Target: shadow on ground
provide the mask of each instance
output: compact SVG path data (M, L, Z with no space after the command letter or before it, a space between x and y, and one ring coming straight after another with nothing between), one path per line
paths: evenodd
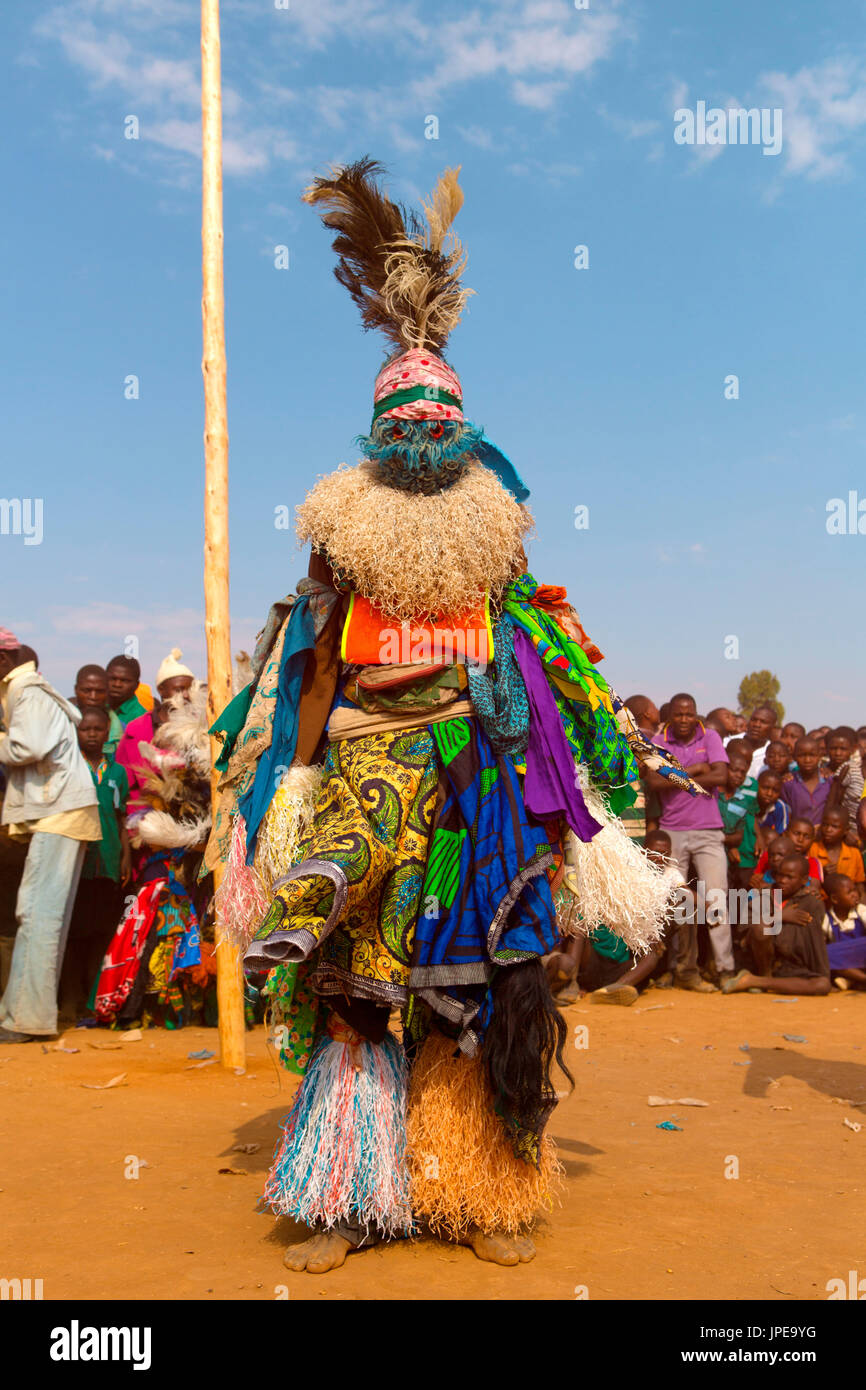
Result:
M771 1048L750 1048L749 1057L751 1062L744 1079L744 1095L764 1098L768 1095L770 1083L783 1077L792 1077L803 1081L814 1090L831 1098L840 1098L853 1105L866 1105L866 1064L813 1057L782 1046Z

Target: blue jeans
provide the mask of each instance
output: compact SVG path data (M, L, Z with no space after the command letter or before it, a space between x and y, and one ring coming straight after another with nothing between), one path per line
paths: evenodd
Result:
M51 1035L57 1032L57 989L71 916L87 843L62 835L35 831L31 839L16 902L17 932L7 988L0 1003L0 1026L15 1032Z

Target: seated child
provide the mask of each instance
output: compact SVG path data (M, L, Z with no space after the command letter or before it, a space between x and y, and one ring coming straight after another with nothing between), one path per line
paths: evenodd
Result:
M787 832L794 845L796 851L806 856L809 864L810 880L815 886L822 885L824 874L820 860L810 854L811 846L815 838L815 828L811 821L805 818L795 817L791 821Z
M587 936L579 935L567 938L544 962L551 991L560 1006L575 1002L582 992L588 993L590 1002L630 1006L638 997L638 986L645 984L656 969L665 952L665 943L662 939L652 950L635 962L624 942L606 927L600 925ZM657 830L648 832L645 846L647 853L659 863L667 865L671 852L671 840L667 832ZM680 877L677 870L671 865L672 893ZM699 988L705 984L698 975Z
M776 835L784 833L788 828L790 817L790 809L781 797L783 781L781 775L769 769L759 774L756 799L757 805L756 815L758 827L772 831Z
M781 924L775 915L750 925L748 933L748 942L755 965L755 971L742 970L722 984L722 992L727 994L754 989L784 994L825 995L831 990L830 970L822 927L824 915L822 900L808 887L808 863L804 855L788 853L783 858L774 877L774 885L781 893Z
M774 837L759 858L755 870L749 883L750 888L761 889L774 883L776 873L785 855L797 852L793 839L788 833Z
M847 875L836 873L827 876L826 884L829 904L823 925L831 974L837 984L844 981L844 987L866 988L866 908L860 903L857 885Z
M826 769L830 774L835 776L855 751L856 737L853 730L841 727L828 733L826 737Z
M815 830L811 822L802 818L793 818L785 835L776 838L783 843L773 842L778 863L785 852L796 852L806 855L809 866L809 881L816 891L820 891L820 886L823 881L823 870L819 860L807 854L815 838ZM759 858L750 886L760 888L773 881L773 865L770 860L769 852L765 851Z
M843 809L848 817L848 834L846 838L849 844L856 845L858 841L858 826L857 821L859 806L864 790L864 778L862 757L854 730L843 726L828 734L828 769L834 776L826 808Z
M827 766L827 757L826 736L829 731L828 727L821 726L810 731L806 736L808 740L814 740L817 746L819 761L825 771Z
M589 993L591 1002L632 1005L638 997L638 985L645 982L657 967L665 945L662 941L635 964L627 947L621 938L602 925L593 929L588 936L578 935L569 937L560 948L545 960L551 990L560 1006L574 1003L582 993Z
M817 836L810 849L810 854L822 864L825 881L828 873L846 874L857 885L860 901L864 900L864 887L866 880L862 855L859 849L845 842L848 825L848 816L842 808L824 810ZM823 889L824 902L828 901L826 882Z
M765 754L766 769L779 775L784 780L791 780L793 776L790 766L792 759L791 751L785 742L779 740L768 744Z

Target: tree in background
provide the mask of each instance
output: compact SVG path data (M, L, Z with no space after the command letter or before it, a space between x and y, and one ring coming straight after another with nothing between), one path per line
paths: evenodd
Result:
M785 712L784 706L777 698L780 688L780 680L768 669L747 674L741 682L738 693L739 712L747 718L758 706L766 704L775 710L778 724L783 724Z

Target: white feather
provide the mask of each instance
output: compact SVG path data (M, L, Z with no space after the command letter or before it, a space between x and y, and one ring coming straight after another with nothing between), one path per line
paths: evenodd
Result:
M268 891L276 880L284 875L296 861L297 846L310 829L324 770L319 766L308 767L296 762L283 776L258 831L255 859L255 870Z
M138 817L129 819L128 826L131 839L136 846L144 844L156 849L193 849L203 846L210 828L211 820L209 815L193 819L177 820L166 811L151 810Z
M602 924L622 938L634 955L644 955L662 935L675 885L669 872L654 863L643 848L628 836L620 820L611 814L581 766L577 771L587 808L603 828L588 842L580 841L572 831L567 832L564 845L565 870L564 885L574 896L574 910L562 914L560 922L564 934L587 933Z

